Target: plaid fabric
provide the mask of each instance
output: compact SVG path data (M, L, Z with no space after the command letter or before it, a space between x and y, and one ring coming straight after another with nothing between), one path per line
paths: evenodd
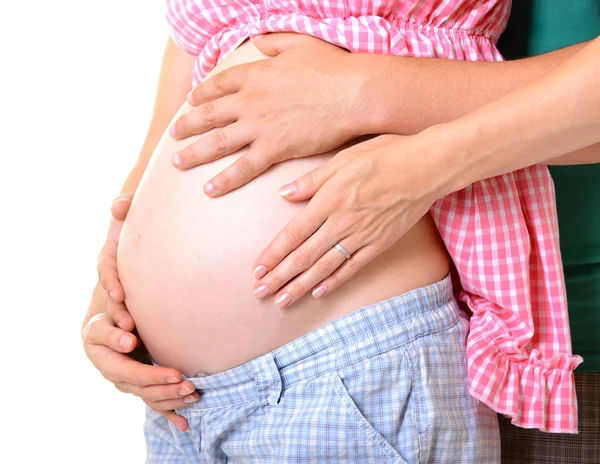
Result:
M579 435L557 435L544 433L536 430L524 430L513 426L507 418L499 416L502 445L502 463L509 464L600 464L600 373L580 372L576 371L574 375L579 405Z
M471 394L497 411L511 416L515 424L555 432L577 432L577 407L571 371L582 361L578 356L572 356L564 284L559 246L553 182L546 167L538 166L483 181L438 201L430 211L456 266L462 288L460 298L473 313L468 341L468 370ZM279 0L168 0L167 17L174 41L186 52L198 56L193 73L194 82L198 83L226 56L245 40L259 34L288 31L312 35L354 52L481 61L497 61L502 59L494 44L505 26L510 10L510 0L466 0L414 1L340 0L291 2Z
M452 296L451 280L447 278L438 283L358 310L332 322L278 349L241 366L219 374L190 379L202 395L197 403L177 411L189 421L190 429L182 434L158 414L148 409L145 430L150 463L322 463L470 463L492 464L499 462L500 448L496 414L469 394L466 378L465 343L467 325Z

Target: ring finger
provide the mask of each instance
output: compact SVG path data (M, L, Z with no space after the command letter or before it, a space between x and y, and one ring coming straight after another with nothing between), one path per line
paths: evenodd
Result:
M330 225L332 222L328 218L308 239L281 261L278 265L255 284L254 293L257 297L262 298L278 291L292 279L312 266L336 243ZM276 299L276 304L280 303Z
M283 307L287 307L295 302L312 289L312 296L317 297L324 296L328 290L326 286L322 285L314 288L317 284L327 278L341 266L348 259L340 251L332 247L318 260L307 270L298 276L287 285L277 294L275 299L276 303L281 302L278 306ZM348 245L348 240L339 242L350 254L354 248Z

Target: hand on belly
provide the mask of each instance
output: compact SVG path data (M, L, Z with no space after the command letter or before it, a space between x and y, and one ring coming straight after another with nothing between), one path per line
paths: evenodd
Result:
M232 162L239 153L185 172L175 169L171 162L172 154L202 136L177 142L166 134L159 144L136 194L120 238L118 259L119 273L125 292L127 306L136 322L138 330L151 355L158 364L173 367L190 376L198 372L213 373L233 367L282 345L333 319L358 308L443 278L448 269L447 257L430 219L421 220L417 230L379 257L335 293L319 301L308 296L284 311L275 307L272 299L258 301L252 294L254 261L275 235L303 209L304 203L294 204L287 202L277 194L279 187L320 166L335 153L288 161L275 166L247 185L223 197L209 199L202 190L204 183ZM185 104L181 112L189 110Z

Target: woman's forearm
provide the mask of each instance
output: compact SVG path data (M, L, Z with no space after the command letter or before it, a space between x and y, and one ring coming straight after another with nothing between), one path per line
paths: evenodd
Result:
M152 155L157 145L172 119L185 100L188 92L192 89L192 69L195 58L185 53L177 47L170 37L166 46L162 63L152 119L141 151L138 160L128 176L121 190L121 194L134 194Z
M435 127L428 131L442 146L438 158L440 169L448 169L448 174L453 180L447 184L445 193L460 189L476 181L551 160L561 155L600 143L600 87L597 80L600 75L600 37L592 42L562 64L538 79L452 122ZM600 150L595 150L595 157L585 162L600 162ZM585 150L578 155L566 155L576 158L585 154Z
M191 89L191 72L194 59L177 48L173 41L169 37L163 58L155 102L154 112L144 144L137 161L128 176L121 190L122 195L133 196L138 186L151 157L169 123L185 100L187 94ZM101 303L102 291L108 292L110 299L120 303L124 297L124 293L119 281L116 261L119 237L125 216L131 203L130 199L126 201L114 201L111 210L113 217L110 223L107 238L98 258L98 273L100 282L96 287L89 310L84 321L84 326L91 317L100 312L104 312L106 305Z

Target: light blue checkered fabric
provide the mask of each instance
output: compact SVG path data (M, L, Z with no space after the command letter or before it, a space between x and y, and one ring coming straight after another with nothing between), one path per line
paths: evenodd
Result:
M314 463L497 463L500 457L500 444L496 414L468 394L465 351L466 325L452 296L450 277L440 282L352 312L272 352L231 370L214 375L189 379L202 395L199 402L177 411L188 420L190 427L186 433L180 432L158 414L148 408L145 429L148 463L257 463L261 464Z

